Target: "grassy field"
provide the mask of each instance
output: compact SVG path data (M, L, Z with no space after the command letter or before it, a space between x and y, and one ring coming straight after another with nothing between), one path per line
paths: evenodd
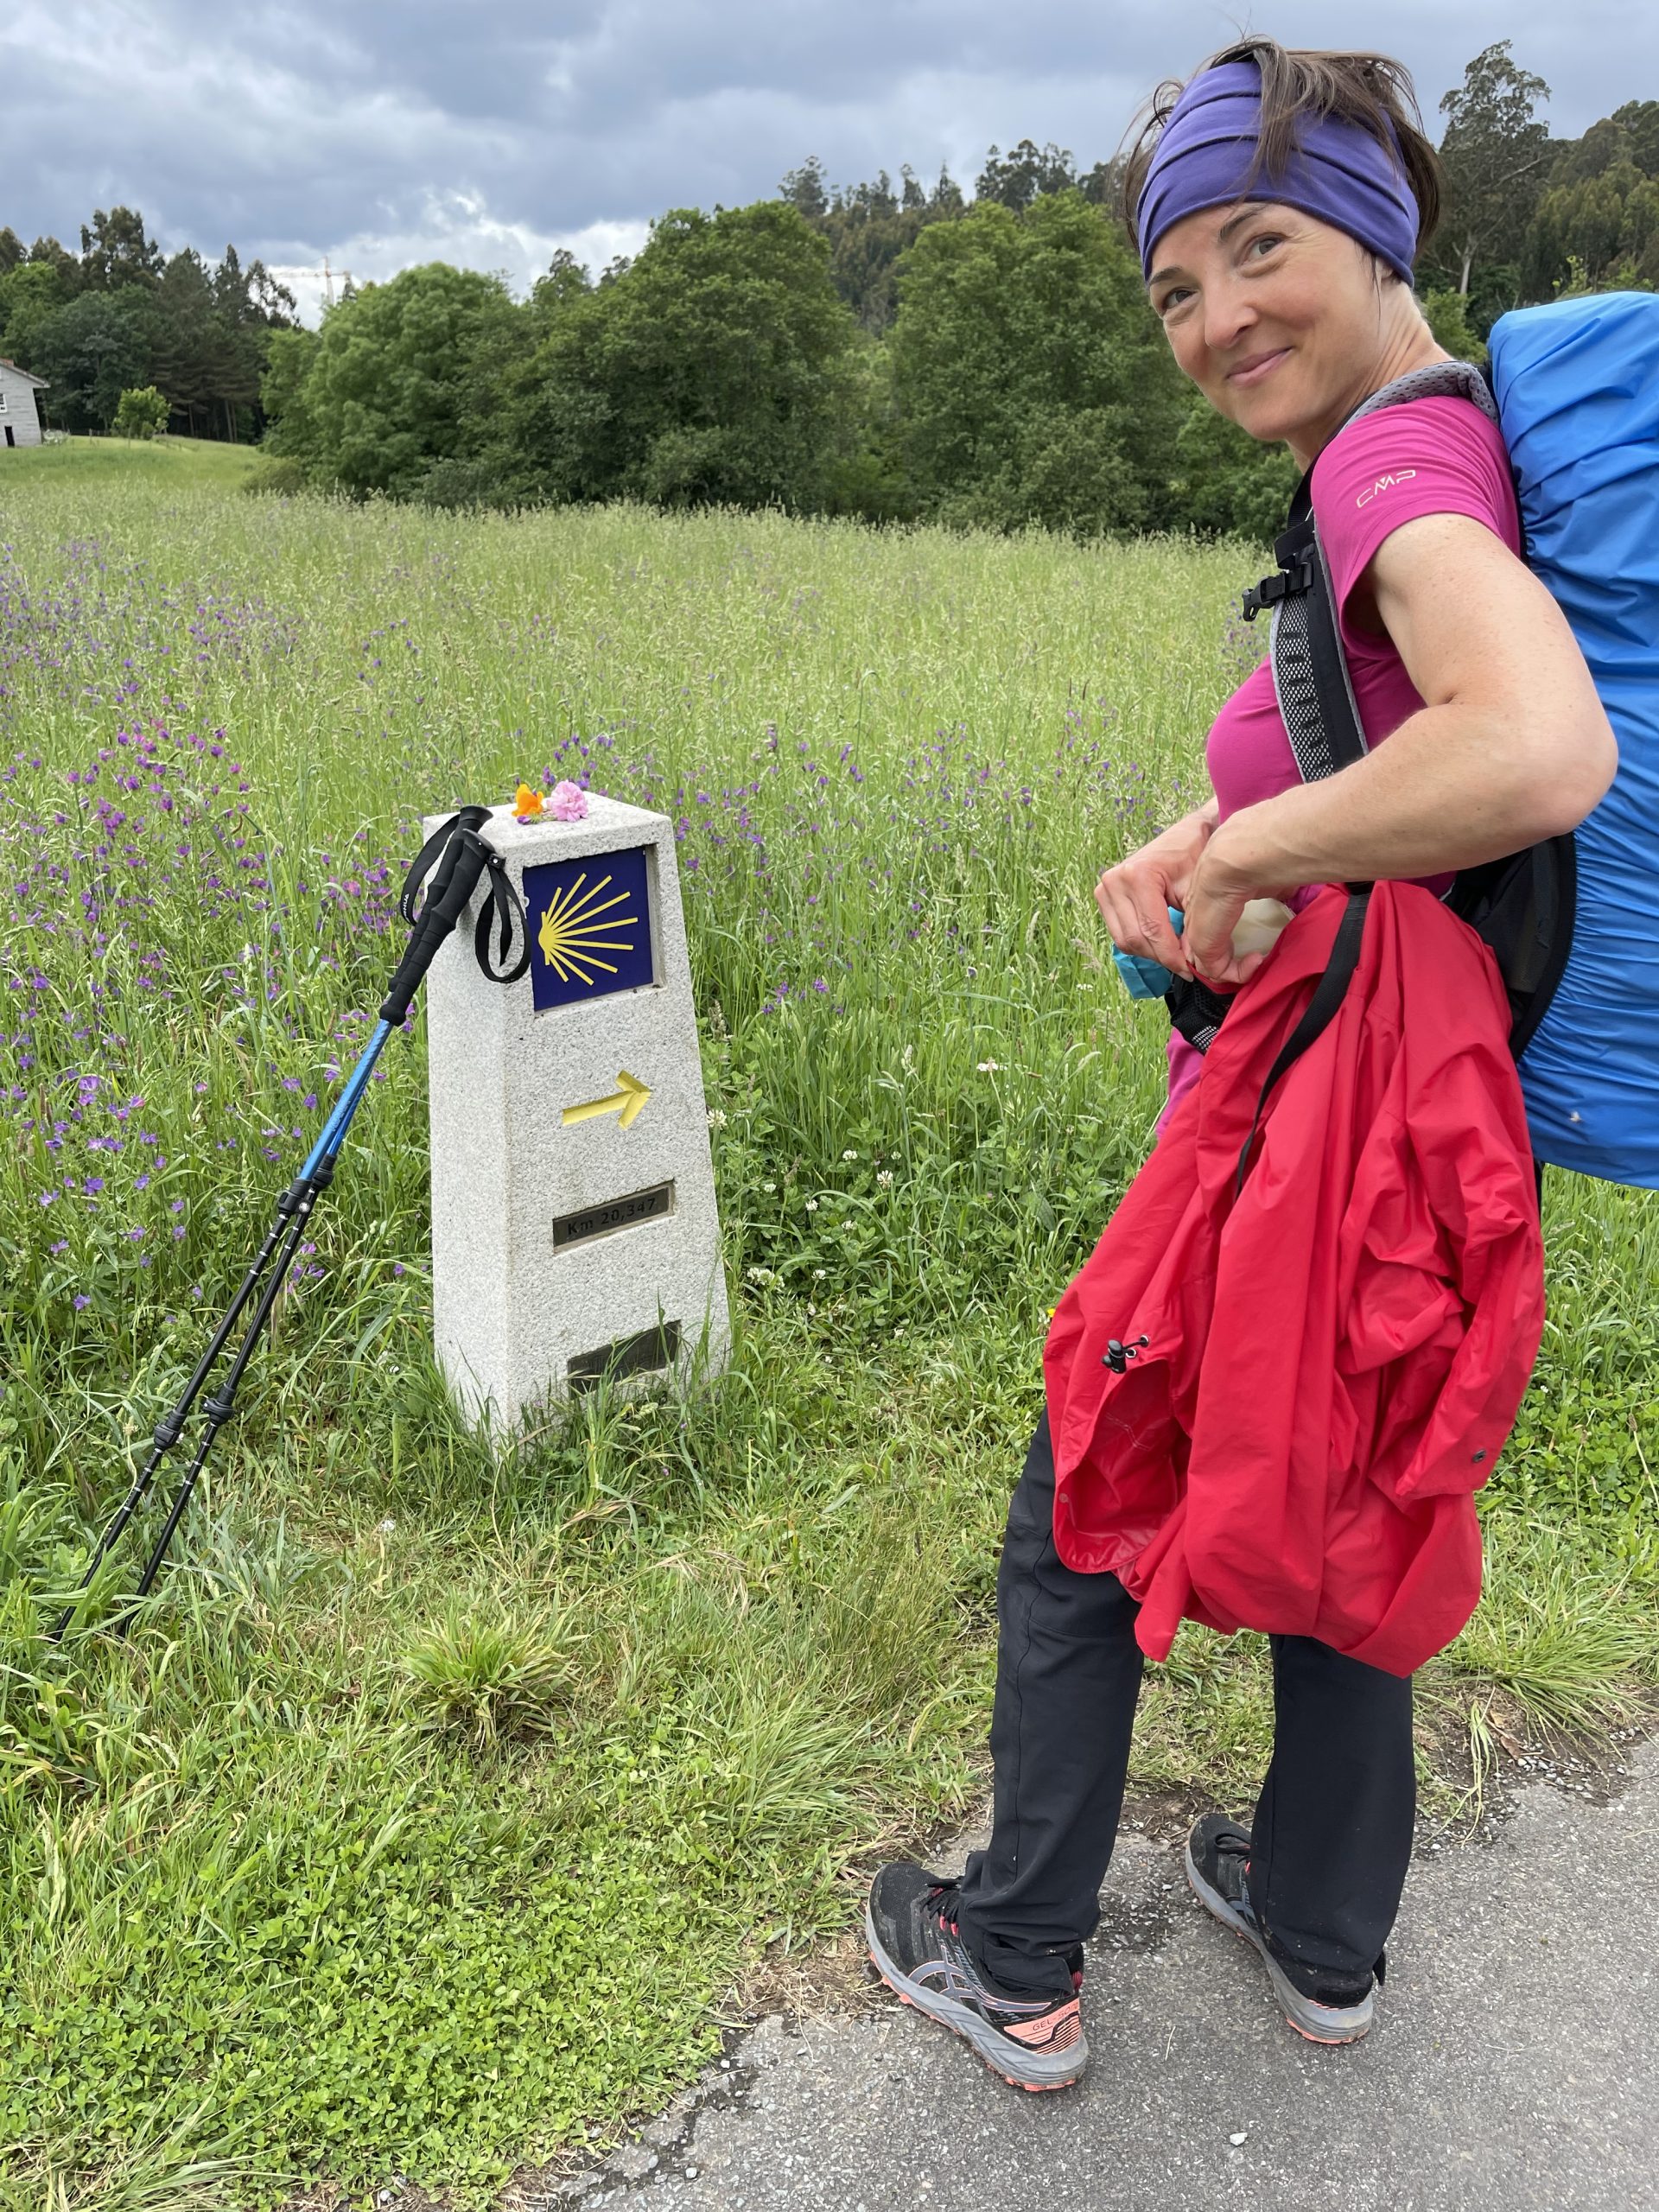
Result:
M982 1774L1000 1519L1038 1403L1044 1317L1152 1142L1167 1025L1103 967L1094 876L1203 792L1202 733L1244 662L1227 613L1249 550L1071 545L617 510L485 520L238 496L246 457L221 448L97 444L7 456L0 477L0 832L5 849L0 1586L0 2207L146 2207L416 2183L486 2202L516 2165L602 2134L697 2068L756 1964L846 1926L870 1854L960 1811ZM713 1394L583 1407L493 1463L451 1417L430 1367L422 1027L394 1039L223 1457L133 1637L41 1635L351 1061L397 951L393 899L420 813L569 774L677 818L737 1334L732 1373ZM1424 1773L1449 1814L1460 1740L1482 1776L1507 1731L1624 1713L1656 1670L1659 1200L1548 1177L1549 1323L1532 1391L1486 1498L1490 1594L1466 1636L1424 1679ZM1186 1633L1143 1702L1139 1781L1246 1803L1266 1739L1259 1643Z
M73 436L39 448L18 448L0 475L0 500L20 493L32 499L46 483L66 492L73 483L101 491L113 486L224 491L238 487L262 466L260 457L250 448L170 436L145 441L111 437Z

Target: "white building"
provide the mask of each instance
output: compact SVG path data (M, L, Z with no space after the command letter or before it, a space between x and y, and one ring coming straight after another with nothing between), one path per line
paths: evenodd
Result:
M0 423L5 448L41 444L42 434L35 397L36 391L48 388L47 381L18 368L10 359L0 357Z

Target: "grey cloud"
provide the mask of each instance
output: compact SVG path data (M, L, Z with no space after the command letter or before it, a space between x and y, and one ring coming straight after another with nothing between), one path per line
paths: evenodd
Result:
M237 245L287 263L352 251L366 275L435 252L528 277L554 240L629 238L669 205L736 203L772 192L783 171L817 152L834 178L849 181L907 161L926 177L944 163L969 181L989 142L1055 138L1086 162L1110 153L1136 106L1160 76L1184 73L1250 19L1202 0L1011 9L1000 0L847 0L838 8L787 0L401 0L399 4L209 6L202 0L153 0L142 12L112 0L17 0L0 32L0 109L8 153L0 220L67 237L95 205L138 204L168 245ZM1567 136L1629 97L1659 97L1659 14L1644 0L1584 0L1570 15L1535 0L1474 0L1454 16L1440 0L1286 0L1268 26L1291 44L1379 46L1412 66L1427 114L1478 47L1503 35L1553 86L1552 127Z

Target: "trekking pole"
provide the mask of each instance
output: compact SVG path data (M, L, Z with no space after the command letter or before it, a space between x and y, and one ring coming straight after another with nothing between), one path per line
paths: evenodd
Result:
M475 953L485 972L502 982L515 981L529 963L527 936L516 964L497 967L490 951L492 917L499 924L499 962L506 963L515 928L524 935L524 915L500 857L477 833L489 810L471 805L462 809L430 837L408 873L399 905L413 934L381 1006L374 1031L298 1174L279 1199L270 1226L235 1296L179 1398L155 1427L151 1452L95 1548L84 1576L47 1640L60 1643L99 1567L142 1505L166 1456L178 1442L200 1395L249 1305L254 1309L222 1383L203 1408L207 1425L137 1582L134 1605L151 1589L219 1432L232 1415L238 1386L284 1284L311 1215L332 1179L341 1147L386 1040L403 1021L438 948L453 930L486 871L491 885L475 932ZM130 1606L113 1625L124 1633L134 1609ZM425 903L416 906L429 872Z

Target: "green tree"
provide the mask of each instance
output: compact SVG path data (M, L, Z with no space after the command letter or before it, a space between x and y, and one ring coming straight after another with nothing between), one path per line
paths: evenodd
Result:
M1529 296L1546 299L1563 291L1659 287L1659 101L1629 102L1558 152L1529 227L1522 269Z
M1614 166L1630 162L1646 176L1659 175L1659 101L1630 101L1590 126L1580 139L1554 143L1547 181L1551 189L1599 177Z
M1628 102L1615 111L1610 121L1624 133L1625 147L1630 158L1647 177L1659 176L1659 99Z
M20 238L10 226L0 230L0 276L9 272L26 259L26 250Z
M1572 284L1569 270L1578 272L1573 289L1650 289L1659 284L1659 185L1627 160L1596 175L1546 191L1531 226L1526 266L1529 286L1539 296L1549 296Z
M214 397L225 380L229 353L228 333L219 315L212 279L202 257L188 247L168 259L150 297L151 380L163 392L172 410L184 417L188 435L198 435L203 426L198 415L206 416L210 428Z
M1115 213L1118 207L1128 158L1127 155L1118 155L1104 162L1097 162L1077 179L1078 188L1090 202Z
M132 287L117 292L84 291L47 316L35 331L30 346L30 369L50 384L53 416L61 427L76 431L108 430L124 391L147 381L149 346L144 295Z
M149 441L163 432L168 418L168 400L153 385L129 389L121 394L111 427L116 436Z
M1256 544L1269 544L1285 528L1290 499L1300 474L1287 449L1281 444L1263 445L1214 410L1192 386L1184 392L1181 418L1174 442L1174 467L1170 486L1169 518L1205 536L1239 536Z
M639 257L590 290L567 283L541 306L542 334L533 356L518 373L493 447L500 495L582 499L630 495L671 505L725 501L809 509L823 504L851 435L849 365L856 328L830 281L828 245L794 207L775 200L733 210L671 212L658 220Z
M9 268L0 278L0 344L9 356L28 369L41 327L67 300L60 270L51 264L25 259Z
M456 451L431 463L417 486L420 498L429 505L462 508L533 502L545 495L534 466L517 448L518 429L530 404L533 379L524 367L572 303L592 295L595 289L588 269L566 249L557 250L544 274L535 282L524 315L481 344L474 359L474 405ZM611 264L619 275L626 261ZM280 437L272 449L283 450Z
M143 216L136 210L118 205L109 211L96 210L92 225L80 227L82 281L88 289L115 290L131 285L153 286L161 277L164 257L156 242L147 235Z
M899 308L890 341L897 433L906 476L922 510L946 520L1007 528L1033 521L1089 532L1160 526L1173 519L1168 491L1183 391L1161 333L1146 307L1139 270L1114 227L1076 189L1039 195L1022 214L995 200L981 200L960 220L928 228L901 265Z
M944 168L932 188L925 188L907 166L900 171L900 190L895 194L887 172L880 172L875 181L848 188L829 188L816 156L782 180L779 195L791 205L829 241L831 277L836 290L865 329L878 336L891 325L896 304L896 270L899 258L928 224L961 215L965 204L960 189Z
M268 351L276 334L296 327L294 293L276 280L259 258L244 267L234 246L227 244L224 256L211 276L214 306L222 334L217 370L216 406L222 411L227 437L257 432L260 385Z
M520 315L499 278L435 262L405 270L385 284L367 284L327 315L308 362L299 346L275 346L265 403L281 409L279 450L300 461L308 476L361 494L378 491L402 497L412 493L431 466L467 448L476 399L474 361L501 326ZM303 365L301 405L282 384Z
M1542 187L1550 147L1548 125L1534 114L1537 102L1551 98L1545 80L1515 64L1507 38L1486 48L1466 67L1463 84L1443 97L1440 109L1447 119L1440 151L1447 182L1441 237L1430 262L1433 272L1448 276L1452 289L1466 296L1481 264L1517 263L1522 250L1529 222Z
M66 301L79 291L81 282L80 262L54 236L36 237L29 250L28 258L31 264L48 265L58 272L63 297Z
M536 282L531 293L531 308L541 322L548 322L563 304L572 299L592 291L593 286L588 270L571 252L563 248L556 251L546 272Z
M318 333L299 327L273 330L268 341L258 395L266 425L263 443L268 452L298 461L310 450L315 436L308 416L305 396L307 382L320 342Z
M988 151L985 165L976 184L977 200L995 200L1019 213L1027 209L1037 197L1072 188L1078 181L1072 154L1051 142L1040 149L1027 137L1004 156L994 143Z
M819 156L811 154L799 168L788 172L779 184L779 196L791 203L808 221L819 222L829 214L831 205L830 192Z

